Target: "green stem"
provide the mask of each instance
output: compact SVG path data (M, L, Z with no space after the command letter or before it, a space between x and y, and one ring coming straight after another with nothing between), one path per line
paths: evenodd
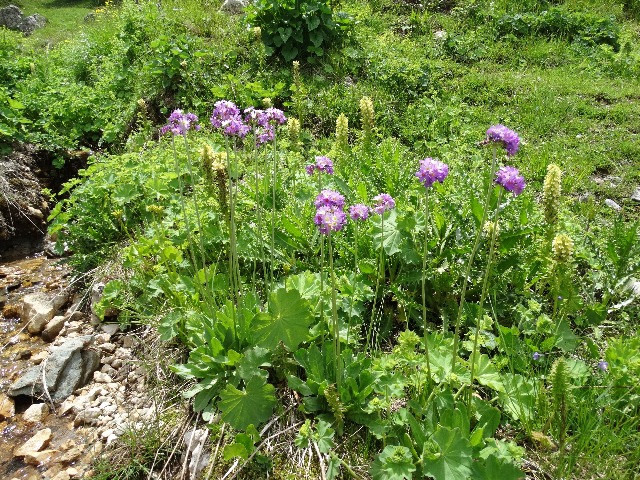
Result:
M380 257L378 274L376 280L376 287L374 293L374 298L372 310L372 316L367 333L366 344L367 350L370 346L371 336L376 317L376 305L379 287L382 279L383 283L385 274L384 259L384 211L381 214L381 240Z
M276 205L276 195L277 173L277 137L276 139L277 131L274 129L272 173L272 200L271 223L271 233L270 256L270 291L273 291L274 274L275 266L274 267L275 255L275 237Z
M174 156L174 166L176 173L178 177L178 183L180 195L181 207L187 231L188 246L188 250L193 264L197 271L197 262L193 250L191 230L190 224L186 209L186 205L184 197L184 188L181 175L180 170L175 142L175 135L172 138L172 144Z
M347 329L347 335L346 342L348 347L349 343L350 333L351 328L352 318L352 312L354 300L356 278L358 270L358 223L355 223L354 226L355 231L354 238L354 251L355 255L354 276L354 282L352 286L352 291L350 296L349 313L349 321Z
M463 277L463 283L458 311L456 319L454 334L454 340L452 360L452 372L454 371L457 359L457 355L459 343L460 325L462 316L464 309L465 299L471 268L480 243L480 238L483 226L486 221L489 203L491 195L497 160L497 147L494 145L492 162L490 169L490 174L487 180L487 185L483 210L483 216L479 227L477 231L471 254L467 263Z
M428 381L430 384L432 380L431 374L429 353L428 340L427 315L426 302L426 270L428 247L428 231L429 209L428 201L429 197L429 189L427 189L425 197L425 207L424 230L424 245L423 254L422 277L422 308L424 343L427 367Z
M332 321L334 341L334 366L336 374L336 386L338 393L340 392L342 371L340 364L340 347L339 326L337 312L337 305L336 282L333 263L332 239L331 232L328 233L329 265L332 288Z
M498 220L500 209L500 205L504 189L500 187L496 208L494 213L492 233L490 241L490 246L488 259L483 280L482 288L476 324L476 329L474 335L473 345L471 361L470 385L469 389L468 406L470 406L471 396L473 389L473 385L475 377L475 368L479 335L484 314L483 306L488 290L488 280L490 275L495 249L495 242L498 230Z

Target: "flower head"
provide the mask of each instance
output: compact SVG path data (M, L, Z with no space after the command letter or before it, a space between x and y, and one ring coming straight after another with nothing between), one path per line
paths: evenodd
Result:
M277 124L281 125L285 123L287 119L282 110L272 107L270 107L265 110L269 123L273 124Z
M167 125L163 126L160 131L161 135L171 132L174 136L178 135L182 135L186 136L188 130L193 129L197 131L201 128L198 123L198 117L192 113L184 113L179 109L175 109L169 117Z
M568 262L571 258L573 254L574 248L574 242L568 235L564 234L560 234L553 238L552 245L552 251L554 260L560 263Z
M395 208L395 201L390 195L386 193L382 193L373 198L375 205L370 209L374 214L378 214L380 215L389 210Z
M534 355L533 353L532 357L534 361L538 361L542 356L543 355L538 352L534 352Z
M325 189L320 192L315 201L314 204L316 208L325 207L336 207L340 209L344 208L344 197L338 192L333 190Z
M252 107L249 107L244 110L245 122L251 125L265 127L268 125L268 117L267 113L263 110Z
M315 156L315 164L311 164L306 166L305 168L308 174L311 175L316 171L323 172L331 176L334 172L332 160L325 156Z
M314 223L318 226L321 233L328 234L333 231L338 231L342 229L346 223L346 215L341 207L333 206L319 206L317 209L314 219Z
M248 134L250 130L249 126L245 124L240 114L238 107L232 102L224 100L221 100L215 103L214 110L210 118L210 121L213 127L218 129L222 129L224 134L228 136L237 136L242 138Z
M506 150L508 156L515 155L519 148L520 139L517 133L503 125L499 124L490 127L487 131L487 142L497 142L502 143Z
M514 167L506 166L500 168L496 174L495 182L507 190L512 192L516 196L522 193L526 185L524 177L520 175L518 169Z
M256 145L260 146L265 143L272 141L275 137L275 131L273 125L267 124L267 126L263 128L256 129Z
M547 173L545 177L543 187L542 202L544 210L545 220L549 225L553 225L557 222L561 193L561 179L562 173L560 168L554 164L549 164L547 168Z
M608 362L603 360L600 360L598 363L598 369L604 372L605 371L607 371L609 366Z
M419 161L420 168L415 174L426 188L430 188L436 181L442 183L448 175L449 171L448 165L438 160L429 157Z
M352 220L366 220L369 216L369 210L367 206L363 204L356 204L351 206L350 205L349 213Z

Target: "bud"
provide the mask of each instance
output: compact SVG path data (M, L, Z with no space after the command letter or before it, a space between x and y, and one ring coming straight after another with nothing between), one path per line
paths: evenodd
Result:
M554 238L552 243L553 257L555 261L559 263L563 263L569 261L572 257L574 248L574 244L571 238L564 234L559 234Z
M495 231L495 235L498 236L500 231L500 228L497 222L486 222L483 226L483 230L484 236L485 234L487 238L491 238L494 234L494 230Z
M373 103L370 97L364 96L360 101L360 109L362 126L365 136L370 136L372 131L373 131L375 119L375 115Z
M287 127L288 137L293 147L296 148L299 142L300 136L300 122L295 118L290 117L287 123Z
M261 41L261 28L258 26L257 26L253 28L253 33L257 41Z
M268 108L272 107L272 99L268 97L266 97L262 99L262 104L264 108Z
M335 131L336 139L336 143L339 149L344 150L348 149L348 118L342 112L338 117L336 123L336 133Z
M549 164L547 168L547 173L544 180L542 200L545 218L546 222L550 225L554 225L557 223L559 206L561 193L561 177L562 173L559 167L554 164Z

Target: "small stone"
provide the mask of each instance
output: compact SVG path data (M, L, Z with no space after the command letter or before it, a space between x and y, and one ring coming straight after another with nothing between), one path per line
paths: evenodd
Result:
M108 384L113 382L112 378L107 374L99 371L95 371L93 375L94 381L97 383L104 383Z
M61 331L66 321L66 317L62 316L54 316L46 325L46 326L42 333L42 337L46 342L50 342L54 340L58 335Z
M621 206L614 201L610 199L606 199L604 203L611 208L617 211L619 211L623 208Z
M640 187L636 187L636 188L634 192L631 197L631 200L638 202L640 202Z
M70 480L70 478L71 478L67 472L63 470L63 471L58 472L55 476L50 479L52 480Z
M22 418L24 422L29 423L41 423L49 413L50 410L48 405L46 403L32 404L24 413Z
M66 471L70 478L79 478L80 472L77 468L72 467L68 467Z
M136 341L134 337L130 335L126 335L122 340L123 347L127 349L131 349L136 343Z
M102 324L101 326L101 330L105 333L111 336L118 332L119 330L119 324Z
M48 358L50 354L47 350L43 350L30 357L32 358L31 359L31 360L34 365L38 365L47 358Z
M76 461L81 457L84 452L81 447L77 446L70 449L59 457L58 461L63 464L70 464Z
M108 353L112 353L116 350L117 346L115 344L111 343L103 343L99 345L100 349Z
M37 452L29 452L24 455L24 459L25 463L35 466L43 466L50 462L52 459L58 452L57 450L44 450Z
M51 429L47 428L39 431L32 437L20 447L16 448L14 451L14 456L25 456L26 454L40 451L49 444L52 434Z
M118 437L116 434L111 434L106 440L106 445L110 445L112 442L116 441Z
M13 400L4 394L5 393L0 392L0 420L12 418L15 414L15 405Z
M22 309L20 305L16 304L8 304L3 307L2 311L2 315L6 318L19 318L21 315L21 311Z

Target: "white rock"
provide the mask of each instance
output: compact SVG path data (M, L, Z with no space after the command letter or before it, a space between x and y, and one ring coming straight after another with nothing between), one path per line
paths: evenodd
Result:
M21 446L14 450L14 456L24 456L29 453L37 452L41 450L49 444L52 434L51 429L46 428L37 432L37 433Z
M640 187L636 187L634 192L631 197L631 200L638 202L640 202Z
M27 328L30 334L39 334L44 329L46 324L53 318L56 312L68 299L68 295L58 295L52 296L42 293L27 294L23 299L22 320L28 324Z
M606 199L604 203L611 208L617 211L619 211L623 208L621 206L614 201L610 199Z
M24 422L29 423L39 423L43 421L49 413L50 410L48 404L44 403L40 403L31 405L24 413L22 418Z
M99 371L95 371L93 375L94 381L97 383L103 383L108 384L113 382L112 378L107 374Z
M119 325L117 324L102 324L101 326L101 330L105 333L111 336L118 332L119 330Z
M47 358L48 358L50 354L49 351L43 350L42 350L31 357L30 360L36 365L38 365Z

